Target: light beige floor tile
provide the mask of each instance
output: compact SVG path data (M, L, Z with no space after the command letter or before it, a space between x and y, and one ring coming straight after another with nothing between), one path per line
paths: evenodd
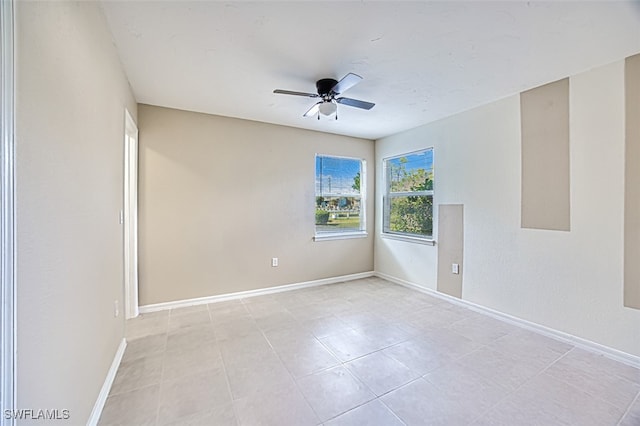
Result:
M218 369L199 373L191 376L185 376L175 380L162 382L160 390L158 421L159 425L175 422L197 413L205 412L211 409L222 407L231 403L231 396L223 369Z
M265 296L152 313L127 321L126 333L129 344L101 418L101 424L155 424L162 385L163 411L158 424L233 425L241 414L244 424L338 424L377 425L414 424L539 425L605 425L634 426L640 424L640 374L639 370L541 335L506 324L464 307L371 277L365 279ZM382 396L378 401L369 386ZM211 392L218 397L206 399Z
M381 302L377 301L368 307L370 311L375 312L377 316L387 321L402 317L417 310L414 306L408 307L403 301L396 301L392 298L387 298L386 302ZM424 309L425 306L420 306L419 309Z
M463 401L466 409L473 411L477 416L491 408L510 394L510 391L493 381L483 377L464 367L463 363L454 361L424 376L424 379L435 386L447 399L458 401Z
M421 375L425 374L436 369L453 359L444 351L440 349L433 343L425 339L419 338L414 338L410 340L382 350L382 353L400 362L412 370Z
M358 380L343 367L337 367L307 376L298 380L298 385L301 391L322 422L328 420L367 402L371 400L375 399L375 395L361 382Z
M301 325L309 330L318 338L322 338L337 334L343 333L351 330L353 328L333 315L327 315L317 318L302 322Z
M252 334L261 333L261 331L253 318L249 317L242 317L244 318L222 322L213 321L213 329L215 332L215 336L218 341L230 340L247 336Z
M517 328L504 322L488 317L474 318L476 317L462 320L450 325L449 328L456 333L476 342L483 344L489 344L504 336L517 330Z
M184 328L173 331L168 334L166 351L171 351L181 349L188 349L197 348L204 344L206 344L215 341L215 334L213 328L209 325L204 325Z
M227 375L233 398L238 399L250 396L253 394L266 394L280 388L294 386L295 383L291 375L276 355L274 358L263 358L256 362L249 365L238 365L226 366Z
M459 359L459 363L470 369L481 376L497 383L509 390L513 390L517 389L526 382L534 377L547 367L543 364L538 364L517 358L483 347Z
M605 374L610 374L623 378L632 382L640 384L640 368L633 367L613 360L601 355L586 351L582 349L574 348L566 357L574 362L578 368L596 368L601 372Z
M162 371L163 355L160 353L141 358L135 359L131 361L121 363L111 388L110 394L114 395L144 387L160 383Z
M420 332L412 333L387 321L382 323L355 328L356 331L366 338L372 341L377 342L380 348L391 346L404 341L408 340Z
M640 369L616 361L608 358L602 355L593 353L579 348L574 348L557 363L567 363L573 365L575 370L588 371L592 371L597 374L603 374L623 378L634 383L640 384Z
M496 351L538 364L550 365L573 348L573 346L528 330L522 329L516 329L515 331L492 342L489 346Z
M241 317L250 315L244 304L237 300L231 300L229 301L224 301L211 303L207 305L207 307L211 315L212 321L217 317Z
M620 426L635 426L640 425L640 393L636 398L636 400L631 405L620 423Z
M556 379L546 374L538 376L523 386L496 406L479 420L477 424L496 425L511 425L515 424L530 425L541 425L545 424L556 425L616 425L624 411L598 398L588 395L577 388Z
M343 298L328 298L318 304L329 314L333 314L339 317L345 314L348 314L355 311L355 307L353 303Z
M169 319L168 311L163 311L147 314L142 314L135 318L131 319L126 322L126 332L125 332L127 339L135 339L155 334L162 334L167 332Z
M329 314L323 307L316 304L301 304L297 306L290 306L287 308L292 315L302 322L308 321L314 319L328 316Z
M227 368L236 367L248 367L270 360L278 360L277 355L264 336L261 334L254 334L242 337L232 340L223 341L218 343L221 354Z
M575 386L588 394L599 397L608 402L622 409L626 409L640 391L640 384L633 382L615 375L616 371L620 370L624 371L625 365L618 366L609 364L609 359L605 364L604 357L595 355L579 349L573 349L572 351L549 367L545 372L558 379Z
M470 425L475 426L512 426L516 425L521 426L571 426L572 424L556 417L546 407L533 404L533 400L528 404L517 406L515 402L509 401L499 405L499 407L477 419Z
M235 410L238 416L239 424L249 426L277 426L290 425L303 426L307 425L312 426L319 424L319 420L315 413L295 385L294 384L283 388L275 389L271 392L256 394L251 395L234 401Z
M355 329L359 329L365 327L375 326L385 322L380 316L379 316L373 312L359 312L347 311L341 314L336 314L336 317L345 323L349 326Z
M448 318L440 314L441 311L436 307L427 307L427 308L406 314L399 317L401 319L407 324L421 331L426 332L430 331L434 329L447 327L451 324Z
M331 335L324 338L320 339L321 343L327 347L340 361L346 362L373 352L379 350L381 346L377 343L366 338L356 331L352 330L343 333Z
M340 364L339 360L317 340L313 340L302 344L298 343L289 347L281 346L276 349L284 365L294 377L302 377Z
M152 386L141 388L128 392L109 396L103 409L101 417L98 423L101 426L153 426L156 422L158 407L159 385L152 385Z
M359 358L344 365L351 372L374 392L378 396L382 395L409 382L418 378L420 374L406 367L405 365L394 359L385 355L381 352L375 352L375 353Z
M241 302L247 306L252 304L254 305L267 304L271 304L276 302L275 295L273 294L265 294L267 295L262 295L250 297L245 297L240 299Z
M447 327L456 322L467 318L469 314L460 310L458 307L454 308L449 303L445 303L429 308L429 315L424 319L433 326L442 327Z
M423 337L429 340L441 350L445 352L451 357L458 358L470 353L484 345L476 341L471 340L448 329L433 329L421 335Z
M173 317L185 314L188 314L196 312L207 311L208 313L208 309L207 304L199 304L201 305L196 305L185 307L178 308L174 308L170 310L170 317Z
M237 422L232 403L227 403L229 404L221 405L216 404L215 408L209 409L191 414L181 418L173 422L165 423L164 426L237 426Z
M210 325L211 321L208 310L204 307L198 310L185 312L178 314L171 314L169 318L169 331L170 333L177 330L193 327L197 327L201 326ZM187 307L182 309L188 309Z
M467 406L464 401L449 398L442 391L423 379L419 379L381 397L382 402L388 407L407 425L444 425L448 426L459 425L466 425L474 419L476 414L472 408Z
M299 320L287 311L278 311L273 313L259 317L255 318L258 327L262 330L285 329L295 327L299 325Z
M289 348L298 345L304 345L317 339L309 330L299 325L294 327L281 329L265 330L263 333L272 347L277 350L279 348Z
M402 303L406 311L413 311L435 306L445 303L443 300L424 294L417 293L410 290L409 289L409 293L405 293L397 296Z
M252 298L248 301L242 300L246 308L253 318L259 318L279 312L287 312L285 308L279 303L273 300L258 300L258 298Z
M128 320L128 321L135 322L149 320L153 319L168 318L170 314L170 309L165 309L152 312L141 313L136 317Z
M163 352L166 348L167 334L163 333L161 334L156 334L135 339L127 339L127 346L122 361L124 363L140 358Z
M324 426L403 426L404 424L396 415L377 399L360 406L328 421L324 423Z
M208 342L199 347L193 348L183 348L165 352L164 356L162 380L167 381L174 380L184 376L192 375L209 370L218 369L224 369L224 364L219 349L214 343Z

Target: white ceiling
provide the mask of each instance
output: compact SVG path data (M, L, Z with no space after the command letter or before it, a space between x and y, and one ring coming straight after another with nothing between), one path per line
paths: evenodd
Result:
M518 1L410 2L337 2L315 1L278 2L158 1L102 1L113 37L138 102L372 139L396 133L640 52L640 2L522 2ZM304 118L303 113L314 103L314 99L272 94L274 88L315 93L315 81L320 78L340 78L350 71L359 74L365 79L343 95L377 103L370 112L339 105L339 120Z

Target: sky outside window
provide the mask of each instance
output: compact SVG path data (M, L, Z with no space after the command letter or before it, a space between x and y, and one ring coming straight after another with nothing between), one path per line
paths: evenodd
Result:
M360 195L360 189L354 189L355 178L360 172L361 161L356 159L316 156L316 194L321 194L325 196L352 195Z

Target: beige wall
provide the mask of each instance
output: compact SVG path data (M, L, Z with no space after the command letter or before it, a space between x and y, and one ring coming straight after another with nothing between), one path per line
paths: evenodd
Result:
M640 53L625 60L625 110L626 114L625 155L625 219L624 223L625 241L624 254L625 306L640 309L640 248Z
M231 293L364 272L373 270L373 240L371 236L359 239L314 242L315 202L315 153L363 158L367 161L367 184L370 191L367 207L371 218L373 210L373 178L374 144L370 141L242 120L143 105L139 105L140 154L139 183L140 304L144 305ZM279 257L279 267L271 267L271 257ZM373 225L370 219L367 229L372 235Z
M122 208L124 111L126 106L135 117L136 105L116 54L99 5L94 2L19 2L16 11L16 43L17 239L17 312L18 388L17 403L19 408L70 409L70 424L86 424L123 334L123 317L114 318L114 300L123 301L122 231L118 212Z
M571 232L520 229L521 180L519 95L513 96L376 142L376 164L380 164L383 158L427 147L434 146L435 189L434 204L464 204L464 282L462 298L481 305L615 348L634 355L640 355L640 311L623 307L624 115L624 60L570 78L570 136ZM437 247L380 238L382 193L378 190L375 251L375 265L377 271L436 290ZM377 176L377 188L383 188L381 177ZM433 233L438 240L438 228Z

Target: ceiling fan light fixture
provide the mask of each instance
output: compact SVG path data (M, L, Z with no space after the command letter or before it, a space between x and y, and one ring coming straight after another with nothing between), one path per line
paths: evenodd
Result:
M319 121L321 115L328 117L333 115L337 121L338 117L337 110L337 104L340 104L360 109L369 110L376 105L373 103L345 97L336 97L349 89L362 80L362 77L352 73L348 73L339 81L330 78L320 79L316 83L317 94L311 93L277 89L272 92L280 94L299 96L319 99L307 112L303 114L303 117L316 117Z
M319 112L325 116L329 116L337 112L337 106L338 105L333 102L323 102L323 103L319 105Z

